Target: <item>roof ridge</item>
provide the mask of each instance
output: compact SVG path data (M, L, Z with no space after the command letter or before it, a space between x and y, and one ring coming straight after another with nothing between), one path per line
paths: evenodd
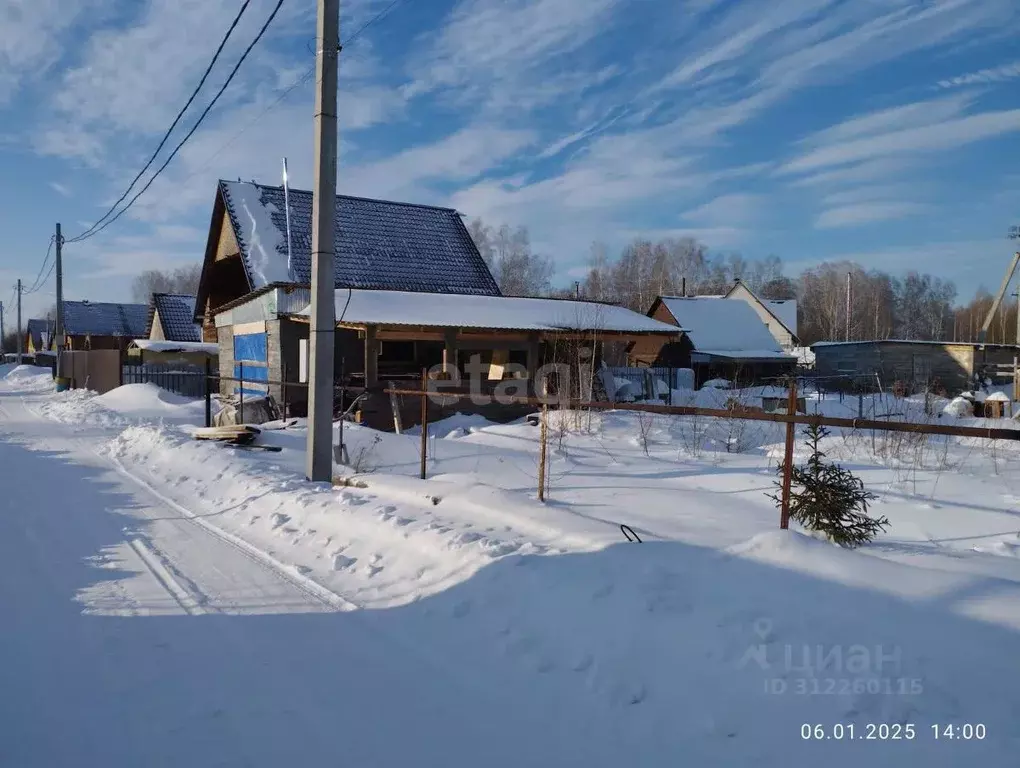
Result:
M418 208L448 212L460 215L456 209L448 207L379 198L375 198L337 193L336 198L342 199ZM220 179L219 184L249 184L261 188L283 191L283 186L264 184L252 181L233 181ZM297 189L292 187L287 190L289 194L313 195L312 190Z

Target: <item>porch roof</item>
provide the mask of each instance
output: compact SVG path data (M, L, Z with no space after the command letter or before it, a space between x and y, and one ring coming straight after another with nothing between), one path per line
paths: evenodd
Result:
M568 332L573 331L593 331L610 333L679 335L681 329L620 306L592 302L560 299L446 294L360 289L336 289L334 297L338 326L413 326L435 328L470 328L515 331ZM306 317L310 316L310 306L304 306L295 316Z

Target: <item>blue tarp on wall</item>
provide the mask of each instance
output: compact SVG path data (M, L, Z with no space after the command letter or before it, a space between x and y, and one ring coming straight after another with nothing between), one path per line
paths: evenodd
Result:
M264 333L241 334L233 336L234 348L234 378L244 380L244 396L264 396L268 390L268 384L260 384L256 382L267 382L269 378L268 364L267 335ZM236 395L240 390L240 384L235 381L233 390Z

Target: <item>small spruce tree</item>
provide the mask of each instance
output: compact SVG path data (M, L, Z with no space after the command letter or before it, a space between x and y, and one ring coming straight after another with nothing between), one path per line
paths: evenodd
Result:
M868 515L868 503L877 497L865 489L862 481L846 469L836 464L826 462L819 443L830 433L824 426L812 423L804 431L811 454L805 466L793 465L790 501L790 517L811 531L821 531L832 541L844 547L853 548L871 540L890 524L886 517L874 518ZM780 507L782 503L782 479L776 484L781 492L770 496ZM782 478L783 465L779 466L779 474Z

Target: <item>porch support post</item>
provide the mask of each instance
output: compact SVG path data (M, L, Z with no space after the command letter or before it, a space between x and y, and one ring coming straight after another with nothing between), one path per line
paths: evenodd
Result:
M364 373L366 390L373 390L378 388L378 342L376 336L377 329L375 325L367 325L365 328L364 351L365 358L364 363Z
M443 356L443 369L444 373L452 374L454 369L459 369L459 359L457 343L459 328L448 328L444 330L444 340L445 344Z
M526 361L528 384L529 391L536 396L540 394L535 389L537 376L540 360L540 338L538 332L528 333L526 356Z

